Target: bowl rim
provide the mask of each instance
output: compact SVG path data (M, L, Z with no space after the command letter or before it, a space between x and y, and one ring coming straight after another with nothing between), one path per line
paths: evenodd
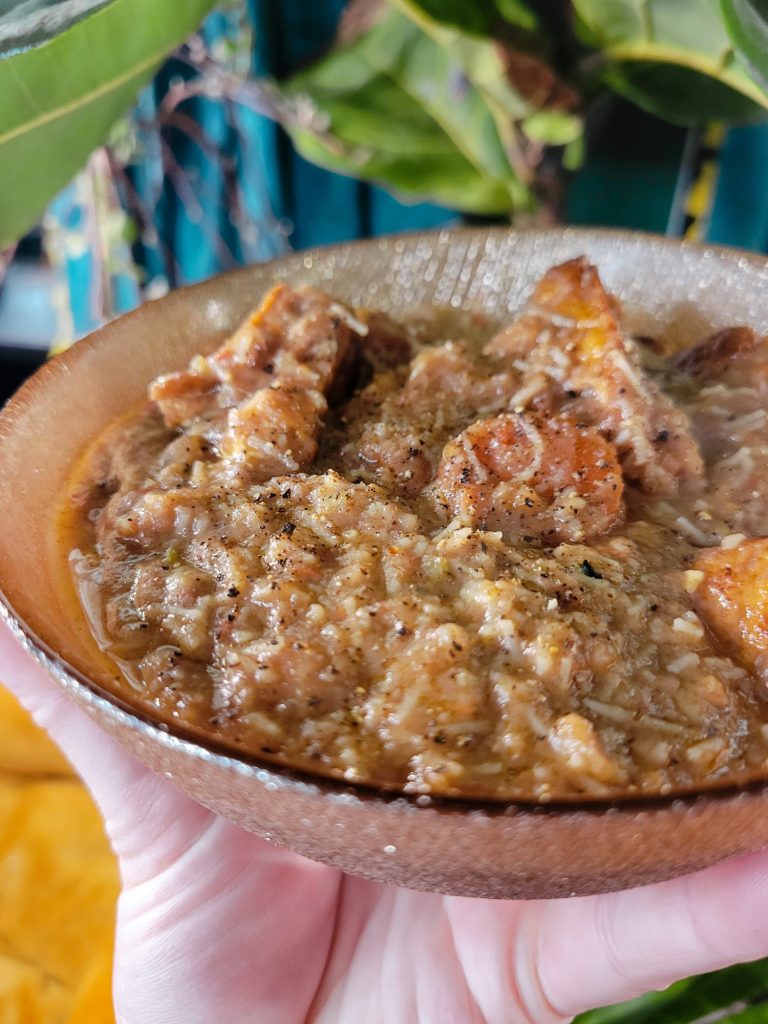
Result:
M182 749L197 760L210 761L283 790L290 789L364 803L427 806L444 815L464 815L478 811L490 817L521 815L558 817L665 811L711 801L724 801L768 790L768 770L760 777L659 794L559 799L543 802L532 799L481 799L474 797L410 794L397 789L387 790L370 783L346 780L264 760L173 722L164 721L95 682L56 652L17 612L4 591L0 577L0 615L24 649L66 689L81 690L87 705L140 730L167 748ZM279 269L301 257L322 257L342 249L384 250L393 242L434 238L442 245L462 236L471 239L535 237L644 241L673 250L712 254L740 266L745 260L756 268L768 271L768 256L724 245L692 242L642 230L564 226L524 228L462 226L396 233L290 251L266 262L241 266L176 289L151 303L181 303L192 293L214 291L219 281L239 276L246 278L259 268ZM144 317L147 302L108 322L44 362L0 408L0 454L9 428L63 364L71 370L111 333L114 324Z

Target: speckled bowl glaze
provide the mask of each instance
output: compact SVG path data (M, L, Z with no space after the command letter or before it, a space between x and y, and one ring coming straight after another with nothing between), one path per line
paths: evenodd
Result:
M734 251L700 248L647 235L558 228L548 231L469 230L394 237L295 254L267 264L247 268L174 293L104 327L39 371L0 414L0 608L22 641L77 704L128 749L197 800L245 828L316 860L386 883L470 896L543 898L612 890L669 878L768 843L768 791L763 784L679 799L573 807L475 804L388 796L238 758L200 739L152 721L109 693L110 669L63 595L54 531L56 507L77 454L108 422L140 400L152 376L183 366L195 351L213 349L259 300L275 279L315 284L348 301L403 313L428 303L471 304L499 317L519 309L538 276L555 263L583 253L597 264L608 287L622 299L630 327L641 334L662 335L681 346L720 326L743 323L768 331L768 261Z

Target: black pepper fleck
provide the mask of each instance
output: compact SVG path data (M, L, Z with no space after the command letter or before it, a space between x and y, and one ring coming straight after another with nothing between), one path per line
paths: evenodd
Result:
M595 570L591 563L585 559L581 564L581 570L587 577L600 580L604 578L602 574Z

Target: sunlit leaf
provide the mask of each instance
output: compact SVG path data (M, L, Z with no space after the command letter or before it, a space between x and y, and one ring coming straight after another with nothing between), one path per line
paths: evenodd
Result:
M425 14L447 25L458 27L464 31L480 35L491 36L500 19L512 25L532 31L537 25L536 16L523 0L464 0L414 0L414 6L421 8Z
M463 31L480 35L486 35L491 32L494 19L497 15L497 10L492 0L480 0L468 4L465 0L414 0L414 6L419 8L430 17L439 19L442 23L459 28Z
M762 86L768 90L768 0L720 0L727 28L737 50L745 57L754 75Z
M502 17L509 23L525 29L532 30L536 28L537 24L537 19L535 14L528 5L521 0L495 0L495 5Z
M605 66L604 79L615 90L649 111L666 119L682 123L694 123L722 119L734 120L752 118L768 109L768 94L755 82L734 52L717 0L573 0L585 41L601 51Z
M288 83L284 90L295 100L302 100L313 114L288 129L305 157L341 172L383 183L403 195L431 199L472 213L499 214L531 208L534 166L527 147L547 141L558 145L572 140L581 133L581 121L566 110L546 107L557 87L550 71L536 103L516 89L508 62L514 58L496 43L429 16L422 1L396 0L384 18L368 31Z
M50 199L63 187L83 164L90 152L103 142L115 121L128 110L141 86L151 77L167 55L195 29L212 5L213 0L113 0L49 40L0 61L0 248L20 237L42 213ZM10 17L10 8L5 0L5 13Z

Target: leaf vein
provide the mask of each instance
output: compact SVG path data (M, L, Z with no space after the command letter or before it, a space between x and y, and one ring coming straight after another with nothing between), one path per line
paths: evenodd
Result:
M160 64L166 55L168 48L164 47L147 58L133 65L123 73L111 79L94 89L40 115L0 134L0 146L28 133L32 132L77 110L85 107L105 96L116 91L134 78L142 75L153 67ZM25 84L18 77L19 84Z

